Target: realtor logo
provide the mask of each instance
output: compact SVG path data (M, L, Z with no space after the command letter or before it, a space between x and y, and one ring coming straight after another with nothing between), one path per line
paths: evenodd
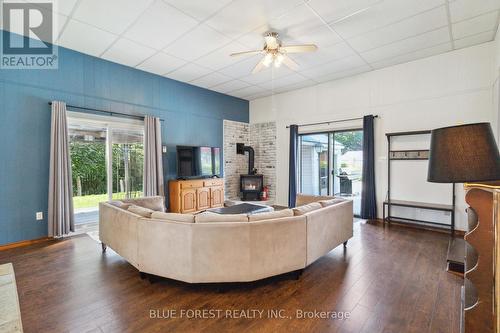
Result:
M12 2L5 0L2 4L3 37L2 41L0 69L57 69L58 63L57 46L53 46L54 26L53 3L49 1L24 3Z

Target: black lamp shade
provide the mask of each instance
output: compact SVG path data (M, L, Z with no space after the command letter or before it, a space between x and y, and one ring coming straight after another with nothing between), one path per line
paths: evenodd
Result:
M491 127L489 123L476 123L457 126L441 128L433 130L431 134L431 142L428 173L428 181L442 183L457 183L500 180L500 157L498 147L495 141Z

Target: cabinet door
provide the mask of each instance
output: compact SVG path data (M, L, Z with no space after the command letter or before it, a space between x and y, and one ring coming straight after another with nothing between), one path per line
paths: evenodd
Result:
M196 190L194 189L183 189L181 192L181 213L193 212L196 211Z
M210 187L211 205L211 207L222 207L224 203L224 188L221 186Z
M210 193L209 188L200 188L196 190L197 196L197 210L204 210L210 208Z

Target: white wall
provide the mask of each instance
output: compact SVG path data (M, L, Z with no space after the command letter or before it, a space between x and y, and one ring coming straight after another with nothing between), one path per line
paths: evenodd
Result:
M376 180L379 215L382 214L381 204L385 197L387 188L387 145L385 133L390 132L429 129L456 124L483 121L493 122L495 118L493 110L492 77L496 54L494 50L495 43L488 43L366 73L310 87L256 100L250 101L250 123L276 121L277 131L277 203L287 204L288 182L288 147L289 133L285 125L349 118L372 114L380 115L375 124L376 146ZM465 205L462 185L457 185L457 227L463 229L465 225ZM423 184L423 189L408 188L408 194L424 192L429 184ZM360 126L360 122L341 125L348 127ZM405 176L409 179L414 176L409 174ZM404 177L397 182L406 182ZM424 197L419 201L425 201Z

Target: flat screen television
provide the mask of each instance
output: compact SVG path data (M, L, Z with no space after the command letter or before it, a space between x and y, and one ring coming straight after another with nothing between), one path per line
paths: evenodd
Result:
M221 176L221 149L217 147L189 146L177 146L177 178L199 178L215 176Z

